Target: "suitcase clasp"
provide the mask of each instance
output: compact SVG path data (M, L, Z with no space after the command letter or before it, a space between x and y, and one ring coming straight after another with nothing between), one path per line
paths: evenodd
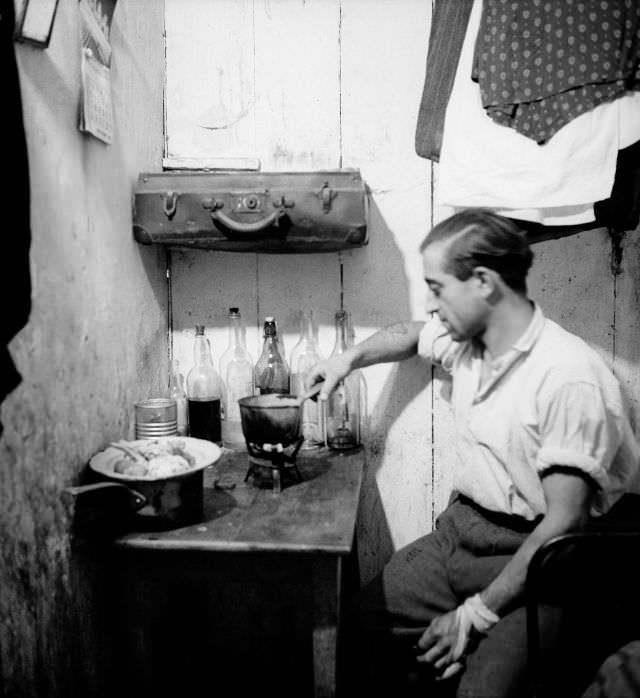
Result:
M317 194L321 202L322 210L324 214L328 214L331 210L332 204L333 199L337 196L337 192L332 189L329 185L329 182L325 182L321 190Z
M163 196L163 210L168 219L171 220L175 214L177 206L177 202L180 195L173 191L167 191Z

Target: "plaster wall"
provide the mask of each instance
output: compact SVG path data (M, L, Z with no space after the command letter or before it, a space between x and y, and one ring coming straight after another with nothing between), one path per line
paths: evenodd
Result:
M111 75L115 120L114 143L107 145L77 129L80 94L80 32L77 0L60 0L50 45L47 50L16 43L30 171L31 199L31 266L33 306L28 324L14 339L9 348L24 381L3 401L0 414L4 429L0 443L0 661L1 695L62 697L114 695L109 693L109 643L104 633L107 620L99 595L101 574L71 546L69 522L61 497L63 489L82 480L89 457L113 440L130 437L133 402L165 389L167 381L167 295L163 252L137 245L132 237L131 190L139 171L160 168L163 143L163 3L153 0L117 3L111 33L113 52Z
M431 4L413 0L391 3L374 0L277 0L219 0L215 3L190 2L186 13L184 0L167 0L166 154L168 164L190 160L215 167L217 162L242 166L259 161L263 171L358 167L371 191L370 245L347 253L285 256L196 251L171 252L173 351L186 375L192 364L191 350L194 324L205 324L217 361L227 345L225 314L229 306L239 306L248 329L249 347L255 360L261 349L260 329L265 315L276 315L288 354L297 340L299 310L312 307L319 326L319 341L325 356L333 345L333 313L342 299L353 317L358 341L391 321L424 318L425 291L417 248L432 222L446 214L434 209L438 168L414 153L413 138L424 73ZM365 437L368 463L359 524L359 542L364 579L379 569L390 552L431 529L434 516L444 507L451 490L447 464L454 457L448 379L416 360L398 364L370 367L364 371L368 401ZM637 418L640 395L637 346L639 331L637 241L632 231L623 239L621 268L611 272L612 245L607 231L599 229L568 238L538 243L529 289L550 316L595 344L621 378Z

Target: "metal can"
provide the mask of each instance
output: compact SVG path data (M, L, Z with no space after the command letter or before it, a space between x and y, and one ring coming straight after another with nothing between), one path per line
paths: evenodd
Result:
M153 398L141 401L135 403L135 424L136 438L138 439L177 435L177 404L175 400L168 398Z

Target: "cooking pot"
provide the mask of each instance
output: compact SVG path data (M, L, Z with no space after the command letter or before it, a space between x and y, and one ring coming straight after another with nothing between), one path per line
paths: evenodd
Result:
M189 437L164 437L154 441L175 440L184 445L184 451L193 457L194 462L190 469L165 477L155 477L133 476L115 471L115 466L123 457L122 451L113 445L90 458L89 465L98 482L69 489L70 494L85 501L82 505L85 511L93 506L112 513L114 517L127 518L131 528L138 530L164 530L196 523L202 519L203 499L203 469L214 463L222 453L218 446L206 440ZM133 447L150 441L125 442Z
M300 426L301 402L300 398L284 394L276 393L242 398L238 400L241 418L242 430L246 441L259 447L265 444L275 445L280 444L285 448L300 438Z

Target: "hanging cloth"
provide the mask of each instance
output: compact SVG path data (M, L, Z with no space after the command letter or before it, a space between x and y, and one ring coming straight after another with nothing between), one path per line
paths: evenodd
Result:
M30 237L30 212L29 176L26 143L23 123L21 94L13 40L14 24L14 9L12 0L0 0L0 79L6 96L3 104L4 126L4 148L6 160L11 166L11 175L5 179L4 192L7 202L4 225L7 232L3 240L3 257L11 267L11 273L0 274L0 296L5 300L0 332L0 403L20 382L21 378L12 360L7 345L28 320L31 308L31 287L29 261Z
M452 207L483 206L511 213L515 217L547 224L581 224L594 220L593 203L608 198L611 194L619 149L640 139L640 90L600 105L571 121L543 146L511 128L500 125L488 117L482 106L479 85L470 78L475 43L481 16L481 0L475 0L470 17L454 83L446 112L437 185L438 205ZM542 210L564 208L569 217L560 216L558 210Z
M541 144L546 142L565 124L600 104L610 101L630 90L640 90L640 2L635 0L484 0L479 32L476 43L472 76L479 84L483 107L496 123L510 127Z
M451 92L472 6L474 0L436 0L433 10L429 39L425 81L417 121L415 140L415 148L418 155L436 162L439 160L446 109Z

